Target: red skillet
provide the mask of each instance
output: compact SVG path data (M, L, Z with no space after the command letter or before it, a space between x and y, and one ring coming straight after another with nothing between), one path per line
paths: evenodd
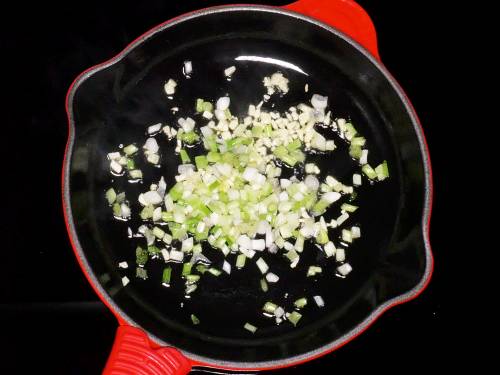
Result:
M374 27L368 15L352 0L302 0L286 7L230 6L211 8L187 14L161 24L135 40L117 56L82 73L71 86L66 101L69 124L69 137L64 161L63 178L64 213L73 249L84 273L101 299L117 317L119 325L114 345L104 372L108 374L186 374L193 366L238 370L266 370L295 365L324 355L347 343L366 329L388 308L416 297L428 284L432 271L432 257L428 237L432 191L431 168L423 133L416 115L403 91L379 61ZM298 88L309 82L311 89L329 96L336 115L351 118L373 144L373 157L380 160L387 159L391 168L391 180L362 193L363 208L356 220L364 224L364 236L357 249L352 250L355 271L347 279L323 278L313 286L328 302L323 310L306 314L296 330L284 325L259 329L254 336L241 329L241 321L266 299L251 287L252 274L210 283L180 309L181 296L154 283L132 282L124 289L117 263L127 257L133 265L133 250L125 235L127 223L118 224L111 219L102 194L110 184L105 155L120 143L139 139L145 126L172 115L164 103L161 86L165 78L175 73L186 59L192 59L195 71L187 89L179 91L176 100L190 104L196 95L208 97L224 93L226 89L214 81L221 68L239 63L238 69L249 78L231 82L233 103L256 102L261 92L259 77L280 68ZM320 167L343 178L352 175L348 161L335 158ZM299 293L309 287L303 279L291 277L285 286L290 293ZM241 56L268 57L281 66L248 60ZM189 319L189 311L196 311L204 323L194 328ZM167 159L163 173L173 175L177 162ZM303 93L287 95L286 100L292 102L304 101ZM286 291L278 287L271 293L282 294ZM283 66L283 62L299 68L294 70Z

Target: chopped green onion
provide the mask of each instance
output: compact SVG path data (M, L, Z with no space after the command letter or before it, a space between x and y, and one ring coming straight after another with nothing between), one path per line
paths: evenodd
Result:
M203 264L200 264L196 266L196 269L199 273L204 274L208 269L208 267L207 266Z
M208 165L207 157L203 155L199 156L196 156L195 159L195 163L198 170L202 169L207 167Z
M131 145L126 146L123 148L123 152L128 156L130 156L134 154L138 151L138 147L133 144L129 144Z
M217 277L221 275L222 272L219 270L214 268L210 268L209 267L208 272Z
M247 257L243 254L239 254L236 261L236 267L239 268L243 268L245 264L246 258Z
M265 279L264 278L260 280L260 285L263 292L267 292L268 290L268 285Z
M193 325L197 325L201 322L200 321L196 316L197 315L191 314L191 318Z
M191 160L186 150L182 149L180 151L180 157L183 164L186 164L191 162Z
M188 284L190 284L198 282L200 279L200 275L188 274L190 275L186 275L186 279Z
M202 106L203 112L212 112L213 110L213 104L209 102L205 101L203 104L203 108Z
M302 317L302 314L299 313L295 311L293 311L288 317L288 319L295 327L299 321Z
M192 264L190 263L184 263L183 266L182 272L182 276L186 276L190 274L191 272Z
M377 177L378 180L381 181L389 177L389 173L387 161L385 161L379 165L375 168L375 170Z
M136 270L136 277L141 279L145 280L149 277L148 276L147 270L141 267L137 267Z
M199 135L193 131L189 131L191 132L182 133L179 137L182 141L190 145L198 141L199 141Z
M355 212L358 208L358 206L356 206L346 203L345 203L341 205L341 210L352 213L353 212Z
M366 164L362 166L362 172L371 180L375 180L373 179L377 178L377 174L375 170L368 164Z
M142 179L143 177L142 171L137 169L133 169L128 172L131 179Z
M310 266L308 269L307 273L307 277L315 276L316 274L321 273L322 273L322 268L318 266Z
M152 256L157 255L161 252L159 248L156 246L152 245L147 247L148 254Z
M111 188L107 190L105 194L107 200L110 205L112 205L115 201L117 196L115 190L112 188Z
M136 249L136 263L139 265L144 266L148 260L149 256L149 254L147 250L143 249L139 246Z
M169 266L164 268L162 276L162 280L163 284L168 285L170 284L171 276L172 272L172 268Z
M158 227L154 227L152 231L153 235L159 239L161 239L165 236L165 232L160 228Z
M349 149L349 154L352 158L356 159L360 159L361 157L362 151L361 146L352 144L351 145Z
M203 106L204 102L203 99L199 98L195 100L197 101L196 102L195 106L196 112L200 113L203 112Z
M146 220L152 218L154 210L154 206L150 205L146 206L145 206L140 213L140 216L142 220Z
M294 304L298 309L305 307L307 304L307 299L304 297L295 301Z
M246 324L245 322L244 329L245 329L251 332L251 333L255 333L257 329L258 328L253 325L247 322Z
M266 302L262 309L263 309L263 311L270 314L274 314L275 310L279 307L277 305L273 303L268 301L269 302Z
M126 169L129 171L129 175L130 173L130 171L134 170L136 167L135 162L134 160L129 158L130 159L127 159Z

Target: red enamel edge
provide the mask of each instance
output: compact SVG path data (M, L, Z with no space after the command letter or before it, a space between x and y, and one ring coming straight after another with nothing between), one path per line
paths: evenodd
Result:
M283 8L291 10L321 21L339 30L347 35L364 47L376 58L380 61L377 45L376 31L371 19L361 6L351 0L299 0Z
M131 42L118 54L102 63L92 66L78 75L69 87L65 100L65 106L68 122L68 137L64 154L61 180L62 184L62 205L65 224L73 251L83 272L96 294L115 316L119 324L114 345L104 371L106 375L150 374L146 366L150 364L147 359L143 363L146 367L128 369L119 367L112 372L109 370L117 363L118 353L125 336L132 335L137 337L141 336L147 340L144 344L150 351L160 353L149 357L155 358L159 355L164 357L166 362L179 361L180 372L165 372L169 374L187 374L192 366L199 366L240 371L260 371L284 368L301 364L321 357L342 347L360 335L370 327L388 310L393 307L410 301L416 298L425 290L429 283L434 269L434 260L429 239L430 233L430 224L433 200L433 181L429 150L420 121L410 101L400 86L399 87L416 118L421 133L429 176L429 193L426 229L423 233L425 244L429 251L429 269L425 282L416 293L407 298L394 301L386 306L373 317L367 325L338 345L306 358L279 365L250 368L244 367L220 366L216 360L212 363L198 361L188 358L175 348L161 348L159 344L151 340L143 330L128 325L126 321L113 307L97 286L80 257L71 231L70 220L66 209L69 204L65 198L64 190L66 177L65 171L71 139L70 95L77 83L89 72L115 62L138 42L170 23L205 9L217 9L231 6L221 6L201 9L178 16L162 23L146 32ZM283 8L315 18L344 32L368 50L375 58L380 59L378 54L375 29L371 20L364 10L352 0L300 0ZM319 4L329 11L338 10L343 14L340 18L331 17L325 14L321 14L324 10L319 11ZM348 22L353 17L361 17L360 27L355 32ZM348 14L343 12L348 8L340 8L344 5L350 9ZM316 6L310 9L312 3ZM158 360L152 359L153 363ZM138 345L143 347L142 343Z

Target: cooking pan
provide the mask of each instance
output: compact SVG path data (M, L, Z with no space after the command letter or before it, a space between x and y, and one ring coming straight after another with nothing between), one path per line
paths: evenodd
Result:
M116 316L119 326L104 374L184 374L195 368L256 371L296 365L329 353L348 342L365 330L387 309L416 297L430 281L433 264L428 235L432 193L431 167L422 129L408 98L379 60L374 26L368 15L352 0L301 0L283 8L247 5L214 7L186 14L157 26L134 41L115 57L82 73L70 86L66 102L69 125L69 134L62 175L64 214L74 252L84 273L98 295ZM162 268L152 265L148 281L136 280L131 270L119 270L116 263L125 260L134 265L134 243L126 237L127 228L140 225L134 221L118 223L110 216L103 193L110 185L109 165L105 156L121 143L128 144L143 136L145 126L161 121L174 122L170 107L177 104L193 106L195 97L217 98L229 92L233 104L232 113L243 113L248 103L257 103L262 94L261 78L277 70L284 72L290 80L290 92L275 109L283 109L304 100L303 86L308 83L312 91L328 96L333 110L337 116L351 119L372 144L371 158L389 161L392 176L382 184L360 188L360 211L354 219L363 224L363 237L349 250L354 270L347 278L325 277L312 280L289 270L282 269L284 280L264 296L255 284L259 270L249 270L227 277L214 278L200 286L195 297L186 300L181 290L164 287L157 281ZM266 326L252 334L241 329L242 322L257 319L254 307L274 298L293 298L312 288L326 300L324 308L307 311L297 328L285 324ZM166 145L162 168L144 176L145 187L164 175L171 182L179 164L171 149ZM336 157L322 162L321 168L343 179L352 175L352 161ZM166 104L162 86L170 76L183 82L171 103ZM236 64L239 77L228 85L220 80L220 70ZM192 79L184 79L181 68L184 60L193 61ZM306 247L304 254L314 260L322 255ZM202 324L193 326L189 317L192 312L201 318ZM122 275L128 275L132 282L124 288Z

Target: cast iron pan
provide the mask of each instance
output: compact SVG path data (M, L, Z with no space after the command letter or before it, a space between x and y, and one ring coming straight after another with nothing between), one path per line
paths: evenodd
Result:
M289 8L322 19L336 28L286 9L257 6L235 6L211 8L182 16L159 26L140 37L114 58L81 74L72 85L67 96L69 135L63 170L64 211L73 248L84 272L100 297L117 316L120 326L112 353L105 370L107 374L187 373L193 366L254 370L284 367L312 359L338 348L363 331L386 309L417 296L428 283L432 270L432 259L428 238L431 197L430 165L423 134L411 105L399 86L377 59L375 33L368 16L352 1L305 0L294 4ZM305 100L303 86L308 83L312 91L326 95L336 116L350 118L371 143L370 160L374 165L387 158L391 169L391 178L383 183L362 187L358 198L361 208L352 220L362 224L363 236L349 251L349 260L355 270L344 280L332 276L313 279L304 277L306 264L322 261L320 252L311 246L304 251L305 259L294 273L285 262L271 257L265 258L282 279L266 296L258 289L259 272L257 267L246 267L243 271L201 283L195 297L185 300L181 287L168 289L160 284L162 265L152 263L147 281L135 280L134 266L125 271L117 269L117 262L125 260L134 265L136 243L126 238L127 227L137 228L138 222L118 223L111 217L103 193L111 184L106 153L116 149L118 145L144 139L145 126L159 122L174 123L174 117L169 107L192 108L196 97L216 98L230 93L233 113L243 113L249 103L259 103L263 93L261 78L278 70L284 72L291 82L290 94L275 103L275 109L284 109ZM267 299L290 304L305 293L322 294L326 307L307 310L297 329L288 324L272 326L256 313ZM348 181L355 166L341 146L334 159L317 159L323 171ZM178 163L171 146L164 142L162 168L145 175L143 186L148 186L163 174L171 187ZM172 77L181 83L173 100L169 102L162 91L163 82ZM221 73L224 67L237 65L236 77L228 85ZM194 71L190 80L183 77L181 68L184 60L193 61ZM251 321L262 328L254 335L240 329L244 321ZM190 320L192 312L203 322L194 328ZM133 281L126 287L122 287L122 275L126 275ZM136 185L125 189L134 194L144 187ZM362 46L338 29L359 40Z

